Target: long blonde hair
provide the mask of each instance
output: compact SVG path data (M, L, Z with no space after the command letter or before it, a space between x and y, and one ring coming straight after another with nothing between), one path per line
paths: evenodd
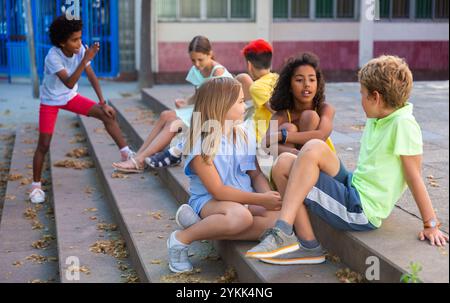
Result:
M186 155L193 152L200 139L202 143L200 155L206 163L211 164L217 154L221 143L222 134L221 130L218 136L216 131L211 134L211 130L219 126L222 130L225 125L226 116L231 107L236 103L242 88L241 84L235 79L224 77L218 77L205 82L196 92L193 98L195 104L193 116L191 120L191 127L188 132L188 138L185 150Z

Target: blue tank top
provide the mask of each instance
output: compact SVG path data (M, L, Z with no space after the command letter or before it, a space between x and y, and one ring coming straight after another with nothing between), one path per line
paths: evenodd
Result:
M198 69L194 66L191 68L185 80L192 84L198 89L202 84L211 79L216 78L215 76L213 76L217 69L221 68L225 70L224 71L223 75L217 77L220 77L234 78L232 74L224 67L221 65L218 65L214 66L209 77L204 77Z

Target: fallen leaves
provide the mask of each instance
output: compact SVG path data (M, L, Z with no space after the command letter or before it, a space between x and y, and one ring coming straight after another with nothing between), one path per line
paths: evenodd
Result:
M50 246L50 241L56 240L55 239L55 237L51 235L44 235L41 239L34 242L33 242L31 246L36 249L44 249Z
M84 192L88 194L92 194L95 190L95 188L88 186L87 186L84 191Z
M26 219L31 220L36 218L37 214L36 210L32 208L26 208L24 214L23 214Z
M6 200L14 201L16 198L16 196L14 195L6 195L5 197L5 201Z
M83 210L86 212L95 212L99 210L96 208L87 208Z
M352 125L350 128L353 130L359 131L363 131L365 129L365 125Z
M24 263L20 261L16 261L11 264L16 267L21 267L23 264Z
M129 178L129 176L118 172L113 172L111 176L112 178L117 179L125 179Z
M100 254L106 254L112 256L116 258L123 259L128 257L128 253L126 250L126 245L124 241L122 240L101 240L103 241L98 241L91 245L90 250L92 252Z
M336 264L341 263L341 259L337 256L330 253L327 253L326 256L326 260L330 261L331 262Z
M67 159L69 160L64 160L58 161L55 163L54 164L55 167L70 168L77 169L77 170L93 168L95 167L93 161L89 160L79 160Z
M150 264L155 265L160 265L163 261L159 259L155 259L157 260L152 260L151 259Z
M15 181L19 180L23 178L23 175L18 173L16 174L9 174L7 180L10 181Z
M438 179L436 178L432 175L428 175L430 176L427 176L427 181L428 179L429 185L432 187L436 187L434 188L440 187L439 183L436 180Z
M88 148L86 147L79 147L81 148L76 148L66 154L67 157L73 158L77 158L77 159L86 157L89 155Z
M219 283L232 283L237 281L237 274L234 268L228 268L224 275L217 278L216 282Z
M362 283L365 281L362 275L353 271L352 271L348 268L344 268L346 269L342 269L335 273L340 282L345 283Z
M162 219L162 215L160 211L155 211L157 212L150 212L149 215L155 219L157 220L161 220Z
M118 228L116 224L106 223L98 223L97 226L97 230L100 230L108 232L111 231L116 231Z
M80 134L76 134L69 142L71 144L79 143L83 143L86 142L86 137Z

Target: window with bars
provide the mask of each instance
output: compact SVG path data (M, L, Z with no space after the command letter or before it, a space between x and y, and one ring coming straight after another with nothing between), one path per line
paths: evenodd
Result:
M273 15L274 19L356 19L357 14L356 10L357 0L273 0Z
M195 21L210 20L253 20L255 13L255 0L157 0L158 18L163 21L176 21L191 20Z
M429 19L449 19L449 0L380 0L380 15L381 21L385 20L408 19L424 20Z

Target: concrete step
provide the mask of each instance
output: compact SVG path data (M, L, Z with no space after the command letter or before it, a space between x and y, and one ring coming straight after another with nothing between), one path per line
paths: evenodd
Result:
M318 238L329 251L340 257L342 261L355 271L363 274L372 269L369 257L376 257L380 265L380 282L399 282L402 275L410 271L410 262L420 263L423 269L419 275L420 279L425 282L449 282L449 266L448 245L444 248L433 247L424 242L418 242L417 236L422 227L421 220L399 208L395 208L392 214L384 223L381 229L371 232L361 233L336 231L317 217L312 216L313 225ZM155 88L142 90L142 99L148 106L156 112L162 108L167 109L174 109L173 99L190 94L187 86L179 86L175 89L163 86L156 86ZM187 195L187 182L182 176L180 169L170 169L160 173L161 177L172 186L179 184L179 191L177 195L182 196L184 191L184 202Z
M137 276L130 263L127 250L121 247L122 236L118 230L118 226L111 210L102 186L99 181L95 168L79 169L61 167L54 165L65 160L83 162L94 161L83 150L87 150L87 143L75 139L83 137L78 118L72 115L64 115L60 114L50 149L51 159L51 171L53 183L54 211L55 215L58 244L60 279L61 283L116 283L136 281ZM104 254L97 250L102 243L112 250L115 246L119 248L116 255ZM77 264L81 268L78 270L72 268ZM66 155L72 153L71 157Z
M237 270L240 281L257 283L262 282L297 282L301 283L338 282L336 274L343 266L342 264L336 264L329 262L320 265L310 266L302 266L300 271L298 266L286 267L281 267L269 265L258 261L245 258L244 253L256 244L252 242L230 241L214 241L215 246L224 261ZM142 112L151 116L145 103L139 100L133 99L128 100L111 100L113 105L117 110L122 129L133 139L136 144L140 146L147 135L151 132L152 119L142 119ZM183 173L182 166L168 169L158 170L158 174L164 185L168 188L179 204L185 203L189 199L188 186L188 179Z
M0 220L1 222L1 217L6 190L8 176L9 174L10 164L12 153L15 136L15 132L12 130L0 129Z
M127 244L133 264L142 282L216 282L226 275L227 269L222 261L216 258L217 254L210 242L198 242L190 248L191 260L196 270L194 274L175 275L171 274L168 267L166 242L170 233L177 228L174 218L178 205L169 192L156 176L151 174L135 175L115 175L113 179L113 170L111 163L119 161L119 154L117 148L110 137L105 132L101 123L97 120L82 117L80 122L87 137L90 151L96 165L97 171L104 186L107 198L118 222L120 230Z
M59 282L58 265L58 259L55 236L52 199L51 194L49 194L45 203L38 206L32 205L28 200L29 185L32 181L32 160L36 144L37 133L35 124L17 128L7 187L0 226L0 283ZM50 183L50 177L47 170L43 177L48 180L44 185L49 189Z

